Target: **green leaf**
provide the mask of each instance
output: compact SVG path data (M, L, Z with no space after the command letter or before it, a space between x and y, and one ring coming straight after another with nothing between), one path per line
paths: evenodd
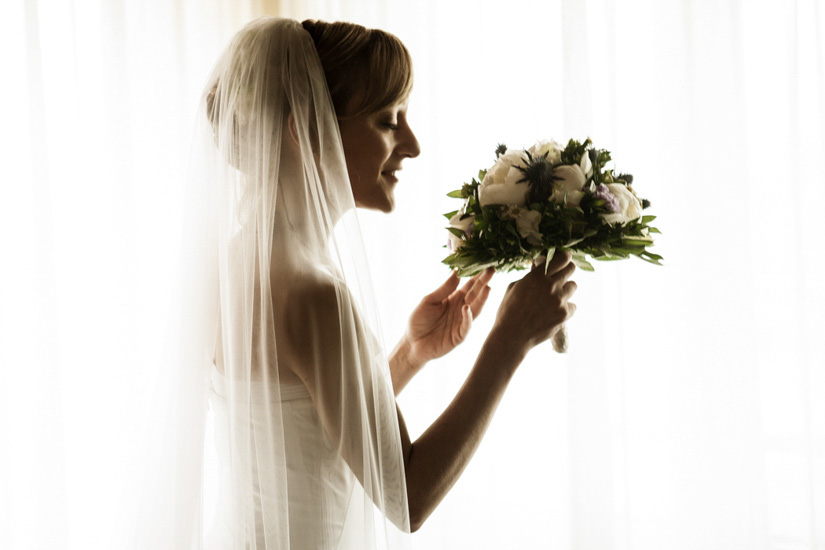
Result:
M470 268L474 270L473 274L479 273L485 270L490 267L495 267L498 262L492 261L486 262L474 265Z
M579 238L569 240L566 245L569 248L571 248L578 244L587 238L587 236Z
M463 198L462 190L455 190L448 193L447 194L448 197L455 198Z
M443 214L445 218L446 218L449 220L458 213L458 210L454 210L454 211L447 213Z
M661 266L664 265L660 263L663 258L659 255L646 251L645 252L639 253L638 257L650 263Z
M451 227L445 228L452 233L454 235L460 238L464 238L467 234L462 230L455 228Z
M545 254L545 273L546 275L549 267L549 264L551 261L555 253L555 248L549 248L544 252Z
M651 222L656 219L656 216L652 215L645 215L647 216L642 216L641 221L641 223L646 224Z
M654 264L654 265L663 266L663 264L657 259L651 259L646 257L642 255L639 255L640 258L645 261Z
M574 255L572 258L572 262L580 269L591 272L595 271L594 267L588 262L587 262L583 256Z
M652 245L653 241L647 238L641 237L627 236L623 238L622 243L624 245L634 245L643 247L647 245Z

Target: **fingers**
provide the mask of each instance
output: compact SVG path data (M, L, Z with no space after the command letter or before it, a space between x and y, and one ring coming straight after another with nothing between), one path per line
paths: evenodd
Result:
M464 305L461 310L461 322L459 328L459 335L461 342L465 339L472 325L473 317L471 309L468 305Z
M477 276L473 276L467 280L463 286L455 293L457 297L465 297L471 292L475 285L477 280Z
M576 268L575 264L570 262L563 268L554 274L554 279L561 281L567 281L572 275Z
M572 255L569 250L564 249L562 250L556 250L553 257L547 266L546 273L548 277L554 274L564 268L571 263ZM532 268L532 272L539 272L544 275L545 273L545 262L540 262Z
M476 298L473 302L469 304L474 318L479 316L486 302L491 290L490 286L485 285L481 290Z
M577 289L577 283L574 281L568 281L563 285L562 290L562 296L568 299Z
M546 273L547 276L557 273L569 267L575 268L575 264L572 263L572 253L568 250L557 251L555 253L553 258L548 266Z
M437 289L425 297L425 300L431 302L439 303L450 296L455 291L459 284L460 280L455 269L451 273L449 278Z
M577 266L570 260L570 252L566 251L562 251L562 257L568 261L562 264L560 259L558 262L559 252L554 257L545 276L542 265L535 267L528 276L534 279L540 286L548 288L552 292L562 291L563 296L565 289L569 291L571 287L575 291L575 286L565 287L565 284L575 271ZM553 263L557 263L555 270L553 270Z
M486 269L478 276L480 281L485 285L489 283L493 277L496 271L494 267L491 267Z
M472 305L478 298L485 289L489 289L488 284L492 278L494 273L494 269L490 268L479 274L473 277L470 282L463 288L466 288L465 302Z

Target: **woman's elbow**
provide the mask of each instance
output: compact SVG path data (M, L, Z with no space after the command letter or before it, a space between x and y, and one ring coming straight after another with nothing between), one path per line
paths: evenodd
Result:
M411 533L417 532L421 527L426 519L426 516L414 515L411 510L410 517L410 529Z
M427 506L422 504L421 500L417 499L413 496L409 494L409 508L410 530L413 533L419 530L430 515L433 510L431 506Z

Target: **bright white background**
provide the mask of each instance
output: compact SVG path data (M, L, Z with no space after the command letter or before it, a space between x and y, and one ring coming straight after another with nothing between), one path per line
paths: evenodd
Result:
M823 249L825 186L825 3L817 0L542 0L237 2L225 0L6 0L0 8L0 104L4 110L0 130L0 548L95 548L95 528L108 523L132 467L130 443L150 400L160 337L156 316L167 298L188 150L200 91L219 52L242 23L262 14L349 20L395 32L408 46L417 65L410 118L423 148L420 158L407 161L397 192L398 211L389 216L364 213L362 219L389 346L402 334L408 311L447 276L442 212L455 208L445 194L491 163L496 143L525 147L540 138L590 137L614 153L617 169L634 173L638 190L651 199L662 235L655 247L668 264L661 269L638 261L596 265L596 274L578 273L577 313L569 326L572 350L566 357L540 347L522 365L474 461L434 515L413 538L416 548L531 548L576 550L825 549L825 302ZM461 350L427 368L399 398L412 435L422 432L456 393L485 335L510 275L498 275L489 305Z

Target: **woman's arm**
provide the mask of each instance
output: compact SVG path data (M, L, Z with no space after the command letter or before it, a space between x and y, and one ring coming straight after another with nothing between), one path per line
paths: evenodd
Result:
M534 269L524 278L510 287L499 309L496 321L467 379L451 403L433 424L415 442L411 442L399 412L399 421L404 452L411 527L414 532L419 528L455 483L474 454L515 371L531 348L551 337L576 309L568 300L576 288L575 283L567 280L575 269L569 255L557 254L545 275L543 266Z
M491 333L483 345L477 360L467 379L451 403L433 424L412 444L399 410L399 421L404 452L411 530L416 532L453 486L478 448L509 382L526 353L526 349L514 350L500 334Z
M452 402L438 419L413 443L392 396L371 363L369 339L347 294L336 288L324 286L297 293L289 317L290 344L296 348L292 367L307 387L326 431L366 491L374 499L394 493L382 489L382 483L402 470L406 482L411 530L417 530L454 484L478 447L511 378L528 351L551 336L576 309L567 299L575 290L575 283L567 280L575 269L568 254L557 254L551 262L546 276L542 266L510 286L498 311L496 321L466 381ZM395 409L401 440L391 440L386 419ZM398 503L382 503L389 518L398 524L403 522L398 514L388 509ZM397 445L404 464L393 464L393 445Z
M416 360L412 354L412 347L406 335L399 342L389 356L389 361L392 383L395 395L398 396L407 384L424 366L425 362Z

